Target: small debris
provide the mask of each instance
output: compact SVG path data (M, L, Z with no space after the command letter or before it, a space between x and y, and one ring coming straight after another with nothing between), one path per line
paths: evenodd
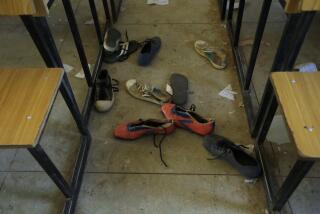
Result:
M169 0L147 0L147 4L150 5L154 5L152 4L156 5L160 5L160 6L164 5L168 5L169 4Z
M85 76L83 68L80 70L81 71L76 74L75 75L76 78L83 79L85 78ZM89 70L91 69L91 64L88 64Z
M63 64L64 69L66 73L72 72L71 71L75 68L72 66L67 64Z
M297 65L293 68L299 71L299 72L303 72L308 73L317 72L318 70L317 65L315 63L311 62L310 63L306 63Z
M88 20L83 23L86 25L93 25L94 24L94 20L92 19Z
M63 42L65 40L61 38L61 39L58 40L61 42Z
M235 113L235 111L231 111L227 113L231 114L230 115Z
M265 214L269 214L268 210L266 208L265 210Z
M258 179L256 178L252 178L254 179L245 179L244 182L248 184L255 184L256 183Z
M310 126L305 126L303 127L309 131L309 132L313 132L314 127L313 126L309 127Z
M240 101L239 106L240 108L244 108L244 104L241 102Z
M227 84L227 88L226 86L222 91L219 92L219 96L226 98L230 100L234 101L235 99L234 95L238 93L234 91L232 91L232 87L230 83L228 86Z
M84 79L85 77L83 70L81 71L76 74L75 73L75 77L80 79Z
M281 152L281 148L279 146L277 147L279 152Z
M60 22L62 22L62 19L60 18L57 20Z
M28 120L31 120L32 118L31 114L30 116L29 114L27 117Z
M295 84L296 82L296 80L291 80L291 83Z

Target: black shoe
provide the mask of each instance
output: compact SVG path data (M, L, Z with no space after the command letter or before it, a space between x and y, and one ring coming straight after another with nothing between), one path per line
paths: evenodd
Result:
M104 38L104 42L103 44L105 51L113 52L119 49L119 44L121 40L121 34L117 29L110 27L107 31Z
M115 92L119 91L118 86L119 84L117 80L111 78L109 75L107 70L101 70L97 78L95 86L95 102L94 104L96 109L100 112L104 112L108 111L112 108L114 101L115 95L114 97L114 92Z
M105 51L104 54L103 60L105 63L109 63L109 64L117 62L121 62L129 58L130 55L138 50L141 46L142 45L138 42L134 40L130 40L132 41L124 42L120 42L118 51L113 52Z
M250 179L256 178L261 175L261 168L259 164L256 159L247 154L243 149L246 146L240 145L236 145L229 140L223 137L213 134L205 137L203 146L214 156L216 156L215 159L222 159L226 161L238 170L241 174Z

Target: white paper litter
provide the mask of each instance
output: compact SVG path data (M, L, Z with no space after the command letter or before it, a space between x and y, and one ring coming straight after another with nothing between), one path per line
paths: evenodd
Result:
M168 5L169 4L169 0L147 0L147 4L148 4L151 5L149 4L162 5Z
M317 65L315 63L309 62L311 63L307 63L296 65L297 66L293 67L301 72L305 72L308 73L317 72L318 70Z
M257 178L252 178L254 179L245 179L244 182L248 184L255 184L257 182Z
M168 83L166 86L166 92L172 96L173 95L173 91L172 88Z
M232 87L230 84L221 91L219 93L220 96L228 99L234 101L235 99L234 95L238 93L234 91L232 91Z
M79 72L73 76L77 77L75 78L84 79L85 77L85 76L83 68L79 71L81 72ZM89 70L91 69L91 64L88 64Z
M64 69L66 73L68 73L74 69L74 67L70 65L66 64L63 64Z
M94 20L92 19L88 20L83 23L86 25L93 25L94 24Z

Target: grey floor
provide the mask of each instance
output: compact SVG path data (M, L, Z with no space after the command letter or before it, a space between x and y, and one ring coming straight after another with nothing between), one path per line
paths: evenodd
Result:
M111 112L103 114L92 111L90 124L93 140L76 211L80 214L130 213L265 213L266 203L262 181L249 185L238 172L224 162L206 160L211 156L202 148L202 138L184 130L178 130L166 139L164 145L164 157L170 167L164 168L159 159L158 150L153 147L151 136L132 142L123 142L112 137L112 130L118 123L142 118L162 118L159 107L155 105L136 100L126 93L124 86L126 80L134 78L160 86L164 86L173 72L183 73L190 79L190 104L194 103L202 115L216 118L216 133L227 137L235 142L248 145L253 143L249 135L244 109L240 107L242 97L238 94L233 102L218 96L219 91L229 84L240 94L238 81L226 31L219 19L218 9L216 0L171 0L169 6L147 6L144 0L125 0L117 26L123 32L127 30L130 38L140 40L154 36L160 36L163 43L161 51L150 67L137 67L137 54L132 55L127 61L107 66L110 75L120 81L120 91L117 95L115 104ZM27 151L22 149L0 151L0 213L42 213L60 213L63 207L64 197ZM79 134L66 106L59 94L56 101L43 137L40 143L66 177L70 177L79 143ZM12 17L0 17L0 62L2 67L44 67L42 60L20 20ZM86 93L86 81L73 77L80 69L80 64L61 2L57 0L50 12L49 22L57 45L64 63L75 67L68 75L78 102L82 106ZM316 200L320 193L320 168L316 165L284 208L283 213L317 213L319 206ZM87 0L72 0L89 63L94 64L98 48L97 41L93 25L84 25L91 17ZM294 147L289 144L267 144L271 166L279 183L284 179L293 163L295 155ZM226 51L228 55L228 68L224 71L215 70L193 50L193 42L198 39L203 39ZM246 25L242 33L242 39L248 31L253 33L258 10L248 10ZM277 10L272 17L278 17L282 23L286 17ZM248 6L254 7L255 1L249 1ZM266 56L272 63L272 54ZM277 46L272 42L272 48Z

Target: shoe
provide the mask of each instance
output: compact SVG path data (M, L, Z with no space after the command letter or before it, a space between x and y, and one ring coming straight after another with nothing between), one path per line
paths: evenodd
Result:
M112 107L114 103L114 97L115 99L114 92L115 92L119 91L118 86L119 84L117 80L111 78L109 75L107 70L101 70L101 71L98 75L95 86L95 102L94 104L97 111L101 112L105 112L109 111Z
M218 69L222 69L226 68L227 65L226 54L222 51L216 48L210 46L206 41L199 40L194 43L194 47L197 53L202 56L206 58L211 64L214 68Z
M195 113L195 107L193 104L190 109L191 110L187 110L174 104L168 103L161 105L161 109L163 113L168 120L173 120L175 124L179 127L187 129L193 132L204 136L209 134L213 131L215 124L214 120L210 119L206 119Z
M141 47L141 43L137 42L139 41L132 40L131 41L125 42L120 42L119 44L119 48L118 50L113 52L105 51L104 54L103 61L110 64L112 63L125 61L125 60L129 58L129 56L135 52Z
M214 159L221 159L226 161L234 167L244 176L249 179L258 178L261 174L261 168L259 164L256 159L247 154L244 150L245 146L241 145L236 145L229 140L223 137L213 134L205 137L203 145L212 155L217 157Z
M140 120L132 122L119 125L115 128L114 132L114 136L121 139L130 140L138 139L139 138L146 135L152 135L154 136L153 141L154 146L159 149L159 153L161 161L164 165L165 167L169 167L163 159L162 148L162 144L164 140L167 135L172 133L175 129L175 125L174 125L173 121L167 120L162 120L152 119L144 120L140 119ZM157 146L156 142L156 135L163 135L158 144Z
M160 49L161 45L161 39L158 37L154 37L150 39L149 39L144 42L144 44L143 48L142 48L138 58L138 64L141 66L145 66L149 65L156 55Z
M146 135L164 135L171 134L175 129L175 127L173 121L169 120L161 120L153 119L143 120L141 119L136 121L128 123L121 124L116 127L114 131L114 136L121 139L130 140L138 139L139 138Z
M189 85L187 77L181 74L177 73L173 73L170 77L170 87L171 85L173 95L172 96L172 103L173 103L179 106L183 106L187 103L188 99L188 85Z
M129 94L138 99L150 102L155 104L162 105L162 104L170 101L171 97L167 92L161 90L150 85L139 82L135 79L131 79L126 82L126 88Z
M104 42L103 44L105 51L112 52L113 52L119 49L119 43L121 39L121 34L117 29L110 27L107 31L104 38Z

